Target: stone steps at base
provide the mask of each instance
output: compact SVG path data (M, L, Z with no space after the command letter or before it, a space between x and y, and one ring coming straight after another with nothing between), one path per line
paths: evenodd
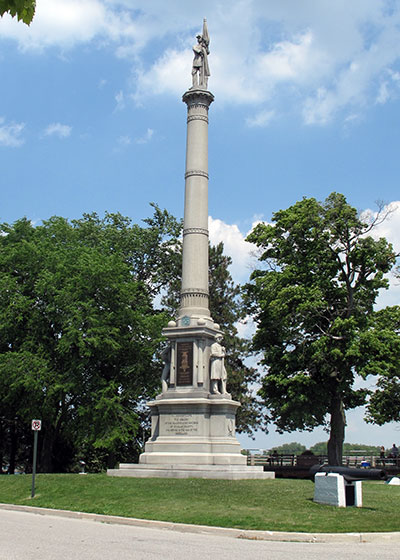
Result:
M214 471L235 471L258 472L263 472L263 466L232 465L220 464L189 464L181 463L165 464L159 463L154 464L138 463L121 463L118 469L149 469L149 468L161 470L191 470Z
M218 465L158 465L124 464L118 469L107 469L107 476L129 477L140 478L194 478L213 479L230 480L253 479L271 479L275 478L274 472L264 472L262 467L245 467L237 465L230 466Z

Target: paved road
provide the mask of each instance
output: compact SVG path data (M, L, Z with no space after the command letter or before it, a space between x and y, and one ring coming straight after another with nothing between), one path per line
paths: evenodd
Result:
M218 560L286 560L291 557L297 560L337 560L345 556L345 560L399 560L399 543L358 543L335 544L272 542L248 540L204 534L183 533L169 530L107 524L86 520L58 517L22 512L0 510L0 560L201 560L213 559Z

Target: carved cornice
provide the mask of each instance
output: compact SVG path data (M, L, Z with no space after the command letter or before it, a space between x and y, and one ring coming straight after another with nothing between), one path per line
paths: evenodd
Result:
M193 176L199 176L204 177L209 180L209 176L207 172L200 170L188 170L185 174L185 180L190 177Z
M188 234L200 234L204 235L208 237L209 233L207 229L203 228L187 228L183 230L183 236L187 235Z
M190 89L183 95L182 99L187 105L189 109L196 104L204 106L208 108L213 101L214 97L212 93L206 90L196 89Z

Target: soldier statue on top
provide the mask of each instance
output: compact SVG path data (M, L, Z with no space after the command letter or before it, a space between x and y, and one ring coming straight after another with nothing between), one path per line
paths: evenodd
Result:
M210 75L208 60L209 50L209 44L210 40L208 32L206 18L203 21L203 30L202 35L197 35L197 39L198 43L193 47L194 57L192 69L192 89L197 88L202 88L207 89L208 85L208 78Z

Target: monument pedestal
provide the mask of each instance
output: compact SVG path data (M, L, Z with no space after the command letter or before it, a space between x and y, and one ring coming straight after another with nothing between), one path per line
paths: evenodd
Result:
M157 396L155 400L148 403L151 413L151 436L145 445L145 452L139 457L139 464L121 464L119 468L107 470L110 476L138 477L196 478L239 479L261 479L274 478L274 472L264 472L262 467L247 467L247 456L242 454L235 433L235 416L240 403L231 399L230 394L211 394L210 389L210 365L211 346L220 331L210 318L182 317L176 325L173 321L163 333L170 341L170 360L168 381L164 381L164 392Z
M163 333L170 340L171 356L167 389L153 401L149 403L152 425L151 437L145 447L145 453L140 456L139 463L144 464L163 464L228 465L244 465L247 458L240 453L240 446L235 435L235 416L240 403L233 401L228 393L214 395L210 391L210 379L209 370L211 347L220 331L210 317L199 318L186 316L170 323Z
M151 409L153 429L151 439L146 443L145 453L140 456L139 463L144 464L168 464L223 465L246 465L246 457L240 453L240 446L235 436L235 416L239 403L231 400L220 398L213 399L210 394L208 398L168 398L148 403Z

